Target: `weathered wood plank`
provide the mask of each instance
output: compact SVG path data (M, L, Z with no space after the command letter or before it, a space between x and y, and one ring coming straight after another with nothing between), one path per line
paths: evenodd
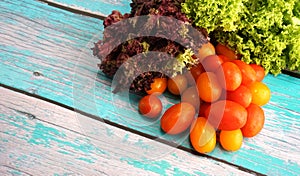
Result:
M19 170L17 170L14 168L8 167L10 166L0 165L0 175L3 176L30 176L30 174L25 173Z
M191 148L187 139L168 136L162 133L159 126L159 122L151 123L138 115L134 105L137 101L132 100L134 107L130 107L127 100L121 97L115 97L110 91L110 80L98 72L96 65L98 61L93 57L89 49L96 40L101 37L102 21L66 12L34 1L24 0L19 2L1 1L0 18L0 36L1 40L0 51L1 64L0 77L1 83L60 103L109 121L152 136L156 136L182 144L185 148ZM297 175L299 171L299 115L300 84L298 79L283 75L277 77L269 76L264 80L271 88L273 95L270 103L264 107L267 119L265 128L260 135L252 139L246 140L241 150L234 153L225 152L218 147L214 152L209 155L261 173L270 174ZM170 104L169 100L165 99L165 104ZM127 104L128 109L124 109ZM82 118L77 118L81 122ZM86 128L87 124L82 126Z
M80 11L87 12L91 14L102 16L106 16L110 14L113 10L117 10L121 12L122 14L131 12L130 11L130 5L131 0L84 0L86 1L78 0L39 0L48 3L52 5L57 5L61 6Z
M228 175L232 174L237 175L251 175L232 166L204 157L197 156L172 147L106 124L87 117L53 104L0 87L0 133L1 137L0 144L0 173L12 173L12 175L25 175L25 173L33 175L67 175L152 175L156 174L163 175L208 175ZM89 128L82 128L82 123L78 123L78 118L82 119L85 123L89 124Z

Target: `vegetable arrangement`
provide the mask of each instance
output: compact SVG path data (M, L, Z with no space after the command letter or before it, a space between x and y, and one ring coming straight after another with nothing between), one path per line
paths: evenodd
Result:
M123 15L117 11L113 11L104 21L103 40L98 41L93 49L94 55L101 60L99 67L102 72L117 81L117 85L113 91L116 92L129 89L134 92L145 95L139 102L139 112L149 118L160 118L161 128L165 133L172 135L181 133L190 129L190 141L195 150L201 153L211 152L215 148L217 140L225 150L236 151L241 147L244 137L252 137L257 135L264 126L264 112L261 106L265 105L270 100L270 90L262 81L266 73L278 74L281 70L286 68L299 70L300 63L299 12L299 3L292 0L287 3L288 7L280 8L280 6L284 6L280 0L270 2L237 0L222 1L196 0L133 0L131 4L131 12ZM181 102L172 106L162 113L163 105L158 96L167 91L176 96L181 96ZM267 7L264 11L261 7Z
M147 95L139 101L139 112L143 115L149 118L160 118L161 129L168 134L175 135L190 129L190 140L192 145L195 150L201 153L207 153L213 151L218 141L224 149L228 151L237 151L242 145L244 137L254 137L261 131L264 125L265 118L262 106L269 102L271 94L269 89L262 81L265 75L265 71L262 67L255 64L247 64L240 60L228 58L233 55L219 55L215 54L205 57L203 62L192 67L193 72L188 72L184 74L179 74L173 77L167 79L163 78L158 78L151 84L151 88ZM167 91L175 95L181 95L181 102L174 105L169 108L164 112L162 112L162 104L158 96ZM220 52L219 50L205 45L200 48L199 53L204 50L208 53ZM209 68L205 70L202 68Z
M93 49L94 54L101 60L99 67L104 73L110 77L114 76L122 64L129 61L131 57L135 56L134 60L128 64L129 73L122 75L118 78L118 84L117 89L129 89L123 86L130 84L130 90L143 93L150 89L150 85L155 78L163 78L169 75L175 75L182 72L190 65L197 63L197 58L195 58L193 48L198 48L203 43L207 43L207 39L204 33L204 29L186 24L191 24L191 20L186 17L181 11L181 4L184 0L164 0L160 1L154 0L133 0L130 5L132 8L130 13L122 15L119 11L113 11L104 21L104 27L103 40L98 41ZM131 84L129 78L134 76L139 75ZM155 70L163 70L164 73L153 71L145 71L150 69ZM140 65L142 60L147 62ZM159 54L153 55L155 50ZM146 58L156 58L151 60ZM196 44L199 46L193 46ZM177 58L175 60L171 58Z

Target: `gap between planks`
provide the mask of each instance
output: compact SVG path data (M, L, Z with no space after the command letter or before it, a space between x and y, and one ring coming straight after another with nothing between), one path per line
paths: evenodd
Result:
M178 170L193 172L200 172L204 174L221 175L225 173L230 174L245 175L256 174L243 171L238 168L203 157L196 156L166 145L156 141L153 141L112 126L98 123L93 123L94 120L50 103L4 88L0 88L1 93L0 96L0 109L10 118L1 118L2 123L2 127L0 131L4 132L2 140L0 144L10 135L4 130L18 130L11 137L8 145L0 145L0 149L4 147L4 151L7 149L9 152L0 151L2 158L9 156L8 161L2 161L2 166L10 167L10 170L17 170L13 167L3 163L16 164L13 159L18 158L21 163L18 168L19 172L27 174L31 171L36 174L45 172L45 170L39 170L40 167L49 169L54 168L58 169L50 172L64 172L72 169L73 174L78 171L83 172L93 169L91 172L101 172L109 174L111 172L120 174L121 169L126 168L126 164L118 165L113 162L128 163L128 174L135 172L132 167L132 163L138 163L133 165L137 170L146 174L148 169L152 167L158 167L162 170L148 170L156 172L177 173ZM83 143L87 145L86 141L91 144L88 151L70 149L69 147L74 147L74 141L78 145ZM82 129L82 127L76 120L76 118L85 118L85 122L91 125L88 129ZM87 154L87 161L92 158L93 162L87 165L84 162L75 160ZM37 132L35 126L38 124L44 127ZM54 154L66 157L62 162L56 163L61 158ZM70 166L66 161L71 161L75 159ZM33 137L33 133L38 133L38 137ZM74 154L64 156L65 152ZM167 167L156 166L159 163ZM107 163L111 168L104 167ZM6 170L0 168L0 173ZM8 95L12 99L5 99ZM40 153L42 157L35 157ZM8 146L14 143L15 147ZM34 163L29 164L32 158ZM22 149L21 154L17 151ZM99 149L100 153L94 152ZM19 154L25 157L20 158ZM32 140L37 142L30 143ZM102 169L98 166L104 166ZM65 163L64 166L59 164ZM58 151L66 151L62 153ZM60 166L64 168L57 168ZM145 170L142 171L140 167Z
M238 169L242 171L257 175L265 175L263 174L249 169L229 162L209 155L203 154L201 154L191 149L181 145L176 144L164 139L144 133L140 131L113 122L99 117L80 110L76 109L73 108L64 104L48 99L44 97L21 90L5 85L4 85L0 83L0 89L2 87L11 91L23 94L33 98L47 102L61 107L79 114L83 116L87 117L100 123L104 123L112 126L132 133L161 143L167 145L171 147L175 147L180 150L187 152L191 154L199 157L203 157L214 160L214 161L223 163L229 165ZM35 117L34 115L26 112L22 112L20 113L26 114L34 119Z
M47 4L50 6L54 7L71 12L73 13L82 15L103 20L105 19L107 15L100 13L95 12L85 9L78 7L71 6L67 6L66 4L61 3L49 0L36 0Z
M26 176L32 176L32 175L28 173L12 167L7 165L0 165L0 174L2 174L4 176L11 175Z
M51 0L37 0L37 1L48 4L50 6L54 7L71 12L77 14L81 15L98 19L103 20L104 20L108 15L98 12L93 11L82 7L72 6L62 3ZM290 76L295 77L300 79L300 73L299 71L283 70L282 73ZM113 8L112 10L114 10Z
M90 111L85 111L88 112ZM59 102L61 102L60 100ZM23 90L23 89L22 88L22 90ZM47 97L47 96L46 95L46 97Z

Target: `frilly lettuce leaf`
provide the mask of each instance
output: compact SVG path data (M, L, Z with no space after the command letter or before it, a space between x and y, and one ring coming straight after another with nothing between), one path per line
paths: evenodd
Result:
M262 65L266 71L277 75L284 69L296 70L300 71L300 19L300 0L229 0L225 1L203 0L187 0L182 5L182 10L189 18L193 19L196 26L206 28L212 40L222 43L236 50L242 55L241 59L248 63L254 63Z

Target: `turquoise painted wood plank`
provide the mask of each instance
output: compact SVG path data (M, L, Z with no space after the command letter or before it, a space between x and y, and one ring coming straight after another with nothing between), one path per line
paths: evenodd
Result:
M101 37L101 26L99 20L84 17L67 12L28 0L24 3L4 1L0 2L1 8L0 34L3 41L0 48L1 68L1 83L31 93L47 98L96 116L141 132L150 135L176 142L187 148L192 148L183 134L181 138L165 135L161 132L158 121L148 121L136 114L136 100L131 99L132 105L128 105L128 100L123 97L116 97L111 93L110 80L98 72L96 65L98 61L93 57L89 49L97 39ZM299 129L299 80L285 75L281 75L277 77L268 76L265 81L269 84L273 94L271 101L265 108L267 119L265 128L260 135L252 139L246 140L241 150L234 153L225 152L218 147L214 152L209 155L261 173L269 174L273 173L295 175L299 172L299 144ZM163 98L165 106L171 105L170 99ZM83 121L83 127L89 127ZM288 108L285 104L292 105ZM48 11L47 15L42 11Z
M4 88L0 88L0 155L1 159L0 164L0 173L12 173L12 175L25 175L22 173L27 173L31 175L188 175L252 175L232 166L203 157L196 156L178 149L163 144L115 127L101 123L96 123L93 119L50 103L9 90ZM81 118L91 126L86 129L82 129L76 118Z
M8 166L2 165L0 165L0 175L5 176L11 175L12 176L30 176L30 175L19 170L12 168Z
M53 4L55 4L73 9L90 13L102 16L106 16L110 14L113 10L117 10L121 12L122 14L131 12L130 11L130 5L131 0L84 0L86 1L78 0L42 0L43 2L47 2Z

